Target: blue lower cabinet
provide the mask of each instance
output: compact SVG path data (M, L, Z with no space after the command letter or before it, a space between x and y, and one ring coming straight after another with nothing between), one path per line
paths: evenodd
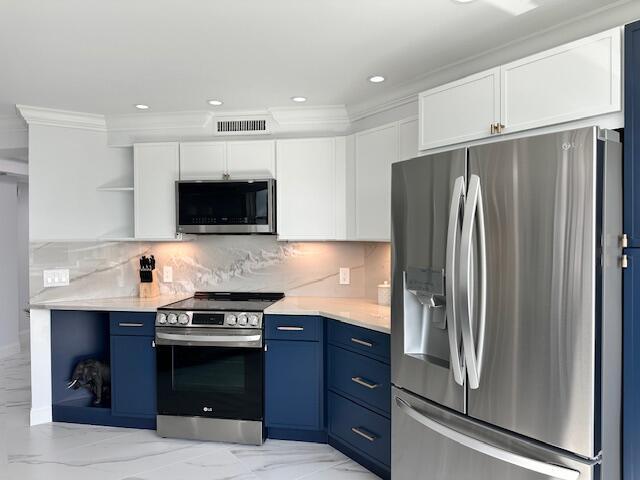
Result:
M319 342L282 340L267 340L266 348L265 367L266 371L265 386L265 420L268 437L281 439L326 442L324 394L324 365L323 343Z
M112 406L112 413L117 416L140 417L156 417L156 368L155 349L153 345L154 337L137 336L111 335L111 342Z
M358 455L356 459L383 477L388 476L391 458L391 422L389 418L380 415L333 392L329 392L328 396L330 416L329 421L329 434L331 438L337 439L339 443L345 446L351 451L355 451Z

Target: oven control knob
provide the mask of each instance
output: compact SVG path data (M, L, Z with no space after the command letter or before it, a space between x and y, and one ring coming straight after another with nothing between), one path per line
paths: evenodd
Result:
M237 320L235 315L233 314L229 314L227 317L227 324L230 325L235 325Z
M171 324L176 324L177 322L177 315L173 313L170 313L168 316L168 323Z
M157 319L156 319L158 324L166 324L167 322L167 318L166 314L162 313L158 313L157 315Z
M240 314L238 317L238 324L243 326L248 324L247 323L248 319L246 314Z
M257 326L259 322L258 316L254 314L249 316L249 324L252 326Z
M178 321L181 325L185 325L189 323L189 318L187 314L183 313L181 313L178 317Z

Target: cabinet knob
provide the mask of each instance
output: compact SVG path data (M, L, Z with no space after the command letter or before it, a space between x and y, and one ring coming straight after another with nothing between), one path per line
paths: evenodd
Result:
M496 124L494 123L493 122L490 126L490 132L492 135L496 133Z

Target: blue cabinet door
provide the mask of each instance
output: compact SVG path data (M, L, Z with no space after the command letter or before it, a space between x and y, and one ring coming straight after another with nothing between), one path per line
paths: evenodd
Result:
M625 33L625 118L624 153L624 232L629 236L629 247L640 247L640 21L627 26Z
M313 430L318 431L324 429L324 401L323 343L319 342L284 340L268 340L265 363L265 421L268 428L295 430Z
M133 417L154 417L156 413L156 370L155 349L153 345L154 337L142 336L111 335L111 342L112 406L113 415Z
M638 408L640 404L640 294L640 249L627 249L628 266L623 272L624 295L623 310L623 479L628 480L637 480L640 476L640 458L637 454L640 450L640 412Z

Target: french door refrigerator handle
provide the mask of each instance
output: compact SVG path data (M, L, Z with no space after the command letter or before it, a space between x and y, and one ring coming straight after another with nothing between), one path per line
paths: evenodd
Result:
M461 326L465 357L470 389L479 389L485 340L487 289L487 278L486 241L484 211L480 179L477 175L470 175L469 186L465 207L462 230L460 255L461 315ZM477 220L478 226L478 258L480 266L479 288L479 307L477 327L477 347L473 333L472 276L472 269L473 231Z
M457 280L456 257L458 249L460 218L460 212L461 206L464 202L464 198L465 184L464 177L460 176L454 182L450 208L446 252L446 267L445 271L446 285L446 314L450 353L452 369L455 382L460 385L464 385L464 363L463 358L461 358L458 326L456 293L458 281Z
M396 396L395 401L400 410L416 421L433 431L465 447L496 459L555 479L566 480L575 480L579 479L580 475L579 471L533 459L492 445L462 433L443 424L429 417L418 411L402 399Z

